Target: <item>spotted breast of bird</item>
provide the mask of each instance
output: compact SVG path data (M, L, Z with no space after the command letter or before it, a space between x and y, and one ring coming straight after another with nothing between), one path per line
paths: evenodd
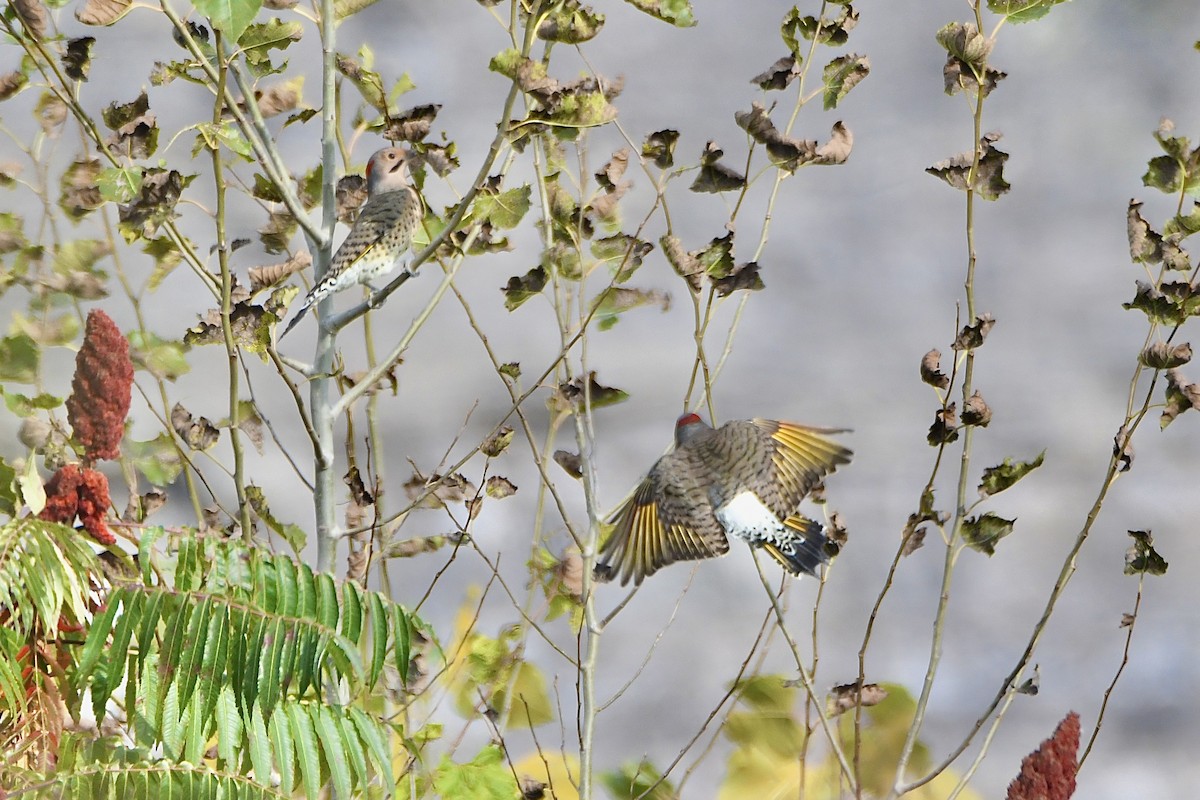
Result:
M797 513L801 501L824 477L850 461L853 452L828 438L829 434L846 433L846 429L818 428L767 419L736 420L714 429L693 413L686 413L676 422L674 450L659 458L628 500L607 519L613 529L601 548L598 577L636 583L673 562L717 557L729 551L729 535L762 549L792 575L813 574L826 561L824 526Z
M297 314L280 335L280 340L292 330L312 306L328 296L357 284L368 284L371 280L391 271L409 248L414 234L423 217L423 208L419 193L412 187L408 165L409 154L403 148L389 147L373 153L366 168L367 199L359 211L351 230L332 258L329 268L306 295Z

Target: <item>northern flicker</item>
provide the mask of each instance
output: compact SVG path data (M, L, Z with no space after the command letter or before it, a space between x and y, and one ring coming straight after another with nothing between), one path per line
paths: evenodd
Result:
M629 499L608 521L615 528L601 550L598 577L638 583L669 563L724 555L729 550L729 534L765 551L793 575L812 574L826 560L823 526L796 513L801 500L828 474L851 460L851 451L823 436L844 430L815 428L766 419L732 421L714 430L692 412L677 419L674 450L658 460Z
M423 216L422 202L415 189L411 186L406 151L401 148L390 147L379 150L370 157L366 169L367 199L361 208L351 230L332 258L329 268L305 297L297 314L280 335L281 340L304 316L310 307L326 297L358 283L367 284L373 279L390 271L408 249L413 235Z

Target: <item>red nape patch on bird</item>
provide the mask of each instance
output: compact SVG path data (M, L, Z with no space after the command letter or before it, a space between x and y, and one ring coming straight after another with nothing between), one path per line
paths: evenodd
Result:
M688 425L699 424L703 422L700 416L693 412L688 412L679 417L676 424L677 429Z

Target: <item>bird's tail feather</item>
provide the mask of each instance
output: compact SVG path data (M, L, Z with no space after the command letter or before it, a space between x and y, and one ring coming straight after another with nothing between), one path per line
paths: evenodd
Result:
M792 515L783 522L792 537L787 541L778 543L764 542L762 546L764 550L790 573L798 577L803 574L816 575L818 566L828 562L829 558L825 551L826 538L822 524L799 515Z
M279 336L277 341L281 341L306 315L312 303L307 303L302 305L299 311L296 315L286 326L283 331Z

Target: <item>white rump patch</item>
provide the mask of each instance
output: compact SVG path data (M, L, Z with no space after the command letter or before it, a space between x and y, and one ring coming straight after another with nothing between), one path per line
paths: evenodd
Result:
M758 543L765 540L778 544L783 528L782 522L751 491L744 491L716 510L715 515L727 533L750 543Z

